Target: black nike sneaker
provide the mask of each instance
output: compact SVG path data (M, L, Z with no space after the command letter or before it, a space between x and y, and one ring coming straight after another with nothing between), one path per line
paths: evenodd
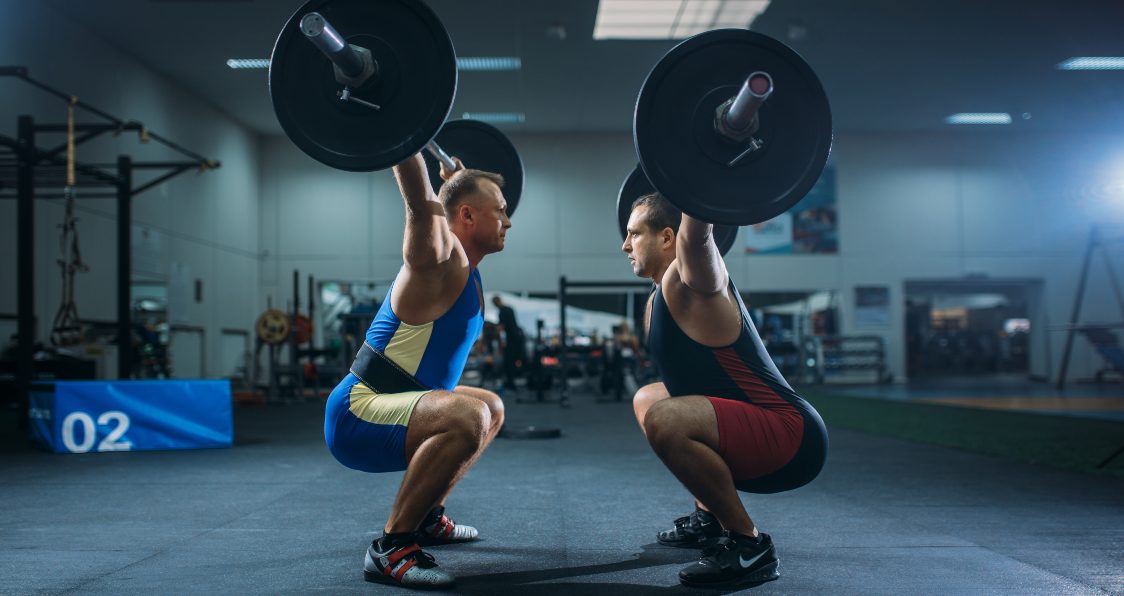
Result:
M658 543L668 546L684 548L702 548L716 544L722 533L722 528L718 521L710 512L697 508L690 515L674 520L674 526L671 530L662 531L657 534Z
M390 584L409 588L429 590L443 590L455 588L455 577L439 567L432 556L424 552L416 542L405 544L381 544L382 540L376 539L367 549L364 564L364 579L369 582Z
M444 507L438 505L427 516L417 534L418 544L424 546L430 546L466 542L477 540L479 534L476 528L461 524L457 524L451 519L444 515Z
M779 561L770 535L762 533L756 538L728 532L724 532L715 545L705 549L699 561L679 572L680 582L684 585L696 587L726 587L747 584L757 584L777 579L779 575Z

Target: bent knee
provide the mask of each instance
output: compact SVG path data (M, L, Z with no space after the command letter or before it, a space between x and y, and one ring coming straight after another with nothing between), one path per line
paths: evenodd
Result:
M490 426L492 421L491 406L480 400L459 398L454 400L446 411L446 418L448 426L447 432L451 432L468 439L479 440L484 434L486 429Z
M482 400L486 405L493 424L498 423L502 423L505 412L505 407L501 398L494 393L488 392L487 397Z
M633 406L636 417L642 422L647 411L655 404L669 397L667 392L662 383L655 383L643 387L638 390L633 399Z
M666 445L682 435L682 430L677 422L679 415L673 404L665 400L651 405L642 421L644 432L652 446Z
M505 409L502 401L497 398L495 404L489 404L489 409L492 425L500 425L504 422L505 416Z

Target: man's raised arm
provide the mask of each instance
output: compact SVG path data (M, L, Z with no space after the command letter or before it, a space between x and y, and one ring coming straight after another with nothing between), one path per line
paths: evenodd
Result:
M449 260L455 244L453 235L446 219L443 207L432 189L423 157L418 153L392 168L405 204L406 220L403 247L403 257L406 265L413 269L422 269L435 267Z
M687 287L702 294L714 294L725 291L728 281L728 275L721 255L713 238L713 225L691 217L684 213L677 235L677 250L676 254L680 278Z

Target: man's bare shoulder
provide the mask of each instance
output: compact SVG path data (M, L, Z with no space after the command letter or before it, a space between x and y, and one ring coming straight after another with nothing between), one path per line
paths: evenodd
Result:
M690 337L706 345L724 345L730 335L735 335L733 329L740 329L740 308L732 294L728 283L725 291L714 293L703 293L692 289L683 281L678 269L678 263L674 260L664 276L661 288L665 302L673 318Z
M463 250L454 250L451 258L446 262L421 267L404 264L396 277L391 305L400 319L409 324L424 324L435 320L447 311L457 299L467 282L470 272L470 265Z

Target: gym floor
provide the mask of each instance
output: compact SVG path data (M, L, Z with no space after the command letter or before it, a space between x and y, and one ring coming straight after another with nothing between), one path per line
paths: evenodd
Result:
M1088 383L1070 382L1060 391L1054 384L1028 381L1025 374L999 374L971 376L946 376L912 380L907 384L862 385L835 390L841 395L918 402L969 408L1014 411L1124 421L1124 391L1119 383Z
M0 533L0 594L205 594L406 593L362 581L363 550L380 529L402 475L369 475L342 468L323 447L320 403L237 408L234 449L61 455L40 452L10 438L3 446ZM1080 472L853 430L833 424L834 413L825 415L832 436L829 462L818 480L796 491L768 496L742 495L749 512L778 545L782 577L743 593L899 594L1124 594L1124 479L1110 474ZM708 592L679 586L676 574L696 552L660 547L653 535L692 508L691 499L651 452L632 418L630 403L597 403L592 395L578 394L572 408L507 401L509 425L559 425L564 437L550 440L498 439L449 499L449 516L481 529L481 542L432 549L440 564L458 575L458 592L469 594L630 594Z

